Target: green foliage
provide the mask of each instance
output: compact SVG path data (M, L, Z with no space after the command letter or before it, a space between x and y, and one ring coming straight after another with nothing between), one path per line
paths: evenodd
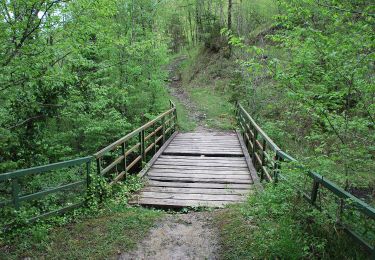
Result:
M142 238L147 230L152 226L154 220L161 216L161 212L150 210L133 208L129 208L127 204L129 196L143 187L143 182L136 176L128 176L127 180L114 186L109 186L102 178L92 176L92 182L90 193L86 195L87 207L78 209L63 216L59 216L40 221L32 225L25 225L27 219L34 210L26 207L14 213L14 218L12 222L12 227L0 235L0 258L15 259L28 256L65 259L64 258L92 257L98 254L98 258L103 258L116 254L118 250L127 250L133 248L136 242ZM45 207L51 209L51 204Z
M226 129L228 130L233 129L234 124L233 111L233 105L228 102L228 98L226 98L224 94L220 94L211 88L207 87L206 88L200 87L202 88L192 88L188 90L193 101L197 104L199 104L200 111L204 112L206 125L211 128L216 129Z
M176 106L179 130L185 132L193 131L195 129L196 125L196 124L189 116L189 114L185 106L176 99L174 98L172 98L172 99Z
M127 208L123 206L121 210L108 208L103 210L100 214L95 214L93 219L87 216L85 220L78 220L74 223L52 228L50 226L40 225L32 227L20 233L13 241L13 245L1 247L0 258L9 259L16 259L28 257L50 259L101 259L114 257L119 253L128 251L135 248L136 244L145 236L156 220L163 215L160 211L138 208Z
M166 108L168 98L163 87L166 74L162 67L167 62L167 45L165 39L151 28L159 21L153 16L154 8L152 1L123 1L101 0L94 5L89 1L79 0L69 2L44 0L46 1L28 1L15 5L10 1L1 6L0 19L1 32L0 37L0 104L0 144L2 148L0 154L0 172L6 172L14 169L43 164L94 152L99 148L128 132L140 123L140 115L145 114L157 114Z
M239 98L247 103L250 111L270 128L266 128L277 141L322 174L339 183L349 190L366 189L373 186L374 180L373 148L375 139L373 111L373 99L374 87L372 62L374 58L373 49L374 42L372 27L375 18L367 13L372 12L368 1L327 1L323 4L308 0L304 1L280 0L279 4L280 12L276 18L274 28L279 28L260 37L271 44L265 46L256 40L256 45L242 48L246 53L246 61L242 62L243 69L242 74L247 79L239 91L246 93L246 97Z
M332 219L327 218L325 214L309 206L302 197L297 195L295 190L287 183L280 182L278 185L268 184L262 192L249 196L247 202L238 205L232 206L225 210L223 214L217 216L216 221L221 231L223 248L222 249L223 259L272 259L276 258L287 259L365 259L361 248L354 246L343 231L340 231Z

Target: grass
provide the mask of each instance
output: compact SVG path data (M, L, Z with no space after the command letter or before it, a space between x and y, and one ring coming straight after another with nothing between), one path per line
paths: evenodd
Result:
M214 54L207 51L202 46L189 50L187 50L183 53L188 57L182 64L181 72L182 78L182 85L192 101L200 112L206 115L204 120L203 118L203 123L207 128L222 130L230 130L234 128L235 124L233 113L234 107L230 102L231 96L227 95L226 93L231 77L231 73L229 67L233 64L233 60L228 60L223 58L221 53Z
M333 222L322 213L310 206L287 185L281 183L276 186L271 184L266 186L263 192L249 197L245 203L231 206L215 217L215 225L219 228L222 247L220 251L222 259L367 259L361 248L356 244L342 231L336 228Z
M11 246L4 248L0 254L0 259L18 259L30 257L37 259L101 259L114 258L117 254L131 250L135 248L138 241L142 240L157 219L161 217L162 212L148 209L127 207L117 212L113 212L109 209L104 213L97 217L55 228L49 231L42 225L32 227L27 231L17 237Z
M177 115L179 128L180 131L185 132L193 131L196 127L197 126L195 122L189 117L189 113L184 105L180 102L179 102L177 98L173 97L171 97L172 101L175 103L177 111Z
M164 216L162 211L129 206L127 202L131 194L143 187L143 181L136 176L128 177L127 181L115 186L103 185L102 179L93 178L93 187L102 187L93 189L93 195L101 194L103 199L92 199L88 200L89 207L83 207L64 215L54 217L29 225L16 225L7 233L0 232L0 259L22 259L30 257L37 259L101 259L114 258L117 254L131 250L147 235L149 229L153 226L155 221ZM29 212L18 212L20 218ZM13 219L18 223L17 218Z
M234 114L233 112L234 108L232 104L228 100L229 98L222 94L218 93L213 89L209 87L203 88L190 88L188 91L193 102L197 104L200 110L205 113L206 117L205 119L205 123L209 128L226 130L230 130L234 128L235 123Z

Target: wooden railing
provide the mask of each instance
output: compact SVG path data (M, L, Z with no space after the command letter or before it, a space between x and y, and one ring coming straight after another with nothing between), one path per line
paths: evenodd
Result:
M96 173L97 175L102 176L111 184L113 184L124 178L128 173L141 171L147 161L166 141L175 131L177 127L177 113L175 105L170 100L170 109L155 118L142 126L91 156L81 158L32 168L19 170L8 173L0 174L0 194L3 201L0 201L0 210L4 210L8 206L13 207L16 211L22 209L22 206L29 207L35 207L35 201L45 199L48 195L60 193L60 196L69 195L77 195L74 203L67 201L67 206L56 209L57 206L61 206L60 201L55 205L53 210L46 212L42 210L37 214L27 219L27 222L32 222L38 219L62 213L79 207L83 205L91 184L90 176ZM47 173L46 180L53 180L55 176L66 176L69 181L72 177L75 181L54 187L42 188L38 191L28 189L24 195L21 187L28 188L28 182L36 175L42 176L42 173ZM91 162L96 159L96 168ZM30 204L20 205L26 202ZM82 194L78 196L80 190Z
M113 174L110 183L113 184L124 178L134 167L138 165L138 169L142 169L150 154L155 154L160 146L165 143L166 139L176 130L177 122L177 115L175 105L170 101L171 108L151 121L142 126L94 154L95 159L96 157L97 171L98 175L107 176Z
M275 180L276 182L278 176L277 174L279 166L279 152L281 150L268 136L256 123L246 110L242 106L241 104L237 103L236 108L236 117L241 130L242 135L251 157L253 162L253 164L260 176L261 181L265 179L269 181Z
M295 159L280 149L262 129L257 125L255 121L243 107L240 103L236 103L236 117L245 143L254 165L261 180L274 181L286 181L296 189L307 201L320 210L324 211L332 220L337 220L337 224L355 240L360 244L375 258L375 209L363 201L357 198L326 178L304 167ZM298 178L294 178L298 183L292 182L288 175L287 170L297 171L299 174ZM282 171L281 165L289 168Z

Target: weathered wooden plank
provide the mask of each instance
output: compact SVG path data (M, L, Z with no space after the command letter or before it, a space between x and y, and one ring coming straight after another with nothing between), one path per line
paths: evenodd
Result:
M168 181L187 182L202 182L211 183L209 182L216 183L234 183L251 184L253 180L249 179L233 179L235 178L230 179L218 178L219 179L211 178L200 178L190 177L184 178L176 177L178 178L172 177L162 177L148 176L149 179L152 180Z
M211 136L228 135L234 135L235 132L234 131L230 131L212 132L201 131L198 131L194 132L187 132L181 133L182 136L191 135L207 135Z
M181 134L177 137L179 138L184 139L231 139L235 138L235 135L205 135L201 134L193 135L183 134Z
M194 160L180 159L169 159L159 158L157 162L159 164L171 164L176 163L190 165L212 164L215 164L219 166L222 164L241 165L246 164L246 161L244 160L230 160L230 158L239 158L237 157L228 157L229 160L207 160L197 159L200 157L196 157L198 158Z
M244 159L244 157L216 157L198 156L180 156L166 155L162 155L158 158L161 159L172 159L170 160L178 159L195 160L193 161L200 160L223 160L232 161L239 160L243 161Z
M157 165L166 165L185 166L197 166L216 167L222 166L231 167L245 167L247 166L245 162L224 162L226 161L218 162L202 162L196 161L198 162L193 162L175 161L176 162L170 161L165 161L159 160L154 164Z
M168 146L148 171L147 174L148 181L147 185L134 200L143 205L184 207L189 206L194 207L201 206L220 207L226 204L243 200L250 191L253 183L246 160L245 159L240 141L235 132L224 133L179 133Z
M189 145L185 144L187 145L169 146L168 145L168 149L183 150L195 150L218 151L230 151L241 152L241 148L240 146L236 147L222 146L213 146L195 145Z
M214 169L220 171L218 170L229 171L238 170L242 171L247 169L246 167L242 166L243 167L239 166L234 167L230 166L197 166L191 167L193 166L179 165L162 165L154 164L152 168L153 169L177 169L196 170L200 169L201 170Z
M168 149L182 149L187 150L185 149L194 150L207 150L218 149L228 151L241 151L241 147L240 146L236 147L217 146L213 147L214 146L209 147L191 144L188 144L184 145L178 145L176 146L172 145L168 146Z
M156 206L177 207L210 207L221 208L228 204L232 203L236 203L237 202L227 201L213 201L191 200L186 200L164 199L160 199L144 198L140 198L136 200L135 199L130 201L130 204L137 204L149 206Z
M179 193L200 194L219 194L217 195L224 194L241 194L239 195L248 194L254 191L250 189L223 189L203 188L199 188L171 187L146 187L141 190L144 192L153 192L174 193Z
M184 162L223 162L221 161L237 163L240 162L246 162L244 158L245 157L208 157L202 156L204 157L198 156L197 156L186 158L179 158L182 156L172 156L169 158L164 155L163 156L159 158L159 161L173 162L177 161Z
M226 144L222 143L212 143L208 144L208 143L187 142L185 143L174 143L168 146L171 147L195 147L214 148L222 148L233 149L237 149L241 148L240 145L230 143Z
M143 177L146 173L148 171L161 155L163 152L178 134L178 132L174 132L169 138L162 146L146 165L143 169L138 175L138 177Z
M177 139L173 141L173 144L180 143L188 143L193 141L194 143L205 144L227 144L238 145L238 140L206 140L188 139L180 140L182 139Z
M236 135L234 131L232 132L198 132L182 133L178 136L206 136L210 137L221 136L234 136Z
M226 156L226 154L230 154L235 153L239 155L243 155L242 150L238 149L222 148L224 149L218 148L214 148L196 147L190 147L184 146L182 147L169 147L165 150L168 151L178 153L178 152L182 153L183 152L191 152L189 153L198 152L202 152L210 154L211 153L217 153L222 154L222 157Z
M248 166L249 172L251 176L254 183L259 190L263 189L262 188L260 184L260 181L255 168L254 167L249 154L246 147L243 139L240 132L237 131L237 136L241 144L246 162Z
M150 177L162 177L181 178L182 181L186 178L196 178L217 179L223 179L221 180L227 179L225 180L238 179L251 180L250 174L241 174L221 175L205 173L201 173L197 174L193 173L189 174L179 173L167 173L155 172L151 172L147 175Z
M236 149L240 149L242 148L238 145L220 144L203 144L195 143L191 144L187 143L179 144L181 143L175 143L168 146L170 148L176 148L187 147L191 148L200 149L204 148L205 149L224 149L231 150Z
M164 154L173 154L173 155L177 154L181 154L186 155L186 154L197 155L203 155L201 154L210 155L218 155L223 156L223 155L227 156L232 155L242 156L243 155L242 151L230 151L226 150L224 151L219 149L215 150L199 150L179 149L166 149L164 152Z
M208 140L200 139L176 139L172 142L175 143L188 143L193 141L194 143L209 144L215 144L219 143L224 144L231 144L235 145L238 144L238 140L232 139L212 139Z
M164 199L189 200L213 201L239 201L243 200L245 196L244 195L230 194L203 194L173 193L153 192L149 192L143 191L136 195L139 198L143 198Z
M187 188L200 188L221 189L249 189L251 188L251 184L247 184L229 183L225 184L219 183L199 183L201 182L190 183L175 181L177 182L162 181L152 180L148 180L148 184L147 182L148 187L166 187Z
M192 143L209 144L231 144L235 145L238 144L238 140L226 139L212 139L208 140L200 139L177 139L173 141L175 142L173 143Z
M191 142L213 144L219 143L228 144L238 144L238 140L232 139L195 139L197 138L191 139L179 139L179 138L175 140L174 139L174 143L187 143Z
M179 134L178 139L183 140L193 139L202 140L234 140L235 138L235 136L205 136L201 135L191 136L180 135Z
M237 175L235 174L244 175L250 175L250 173L249 172L245 170L239 171L217 171L213 169L201 170L191 169L193 170L179 169L153 169L149 170L149 173L172 173L191 174L207 174L224 175L228 175L226 176L233 175Z

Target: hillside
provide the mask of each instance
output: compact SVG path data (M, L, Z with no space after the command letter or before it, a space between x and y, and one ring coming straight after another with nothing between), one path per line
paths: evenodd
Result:
M291 259L371 259L375 243L375 211L374 52L375 8L371 1L255 0L173 0L167 1L99 0L94 3L84 0L15 1L0 4L0 259L11 259ZM142 194L154 197L154 204L140 203ZM172 199L187 206L171 207L169 203ZM193 204L207 199L208 205ZM223 203L222 207L207 207Z

